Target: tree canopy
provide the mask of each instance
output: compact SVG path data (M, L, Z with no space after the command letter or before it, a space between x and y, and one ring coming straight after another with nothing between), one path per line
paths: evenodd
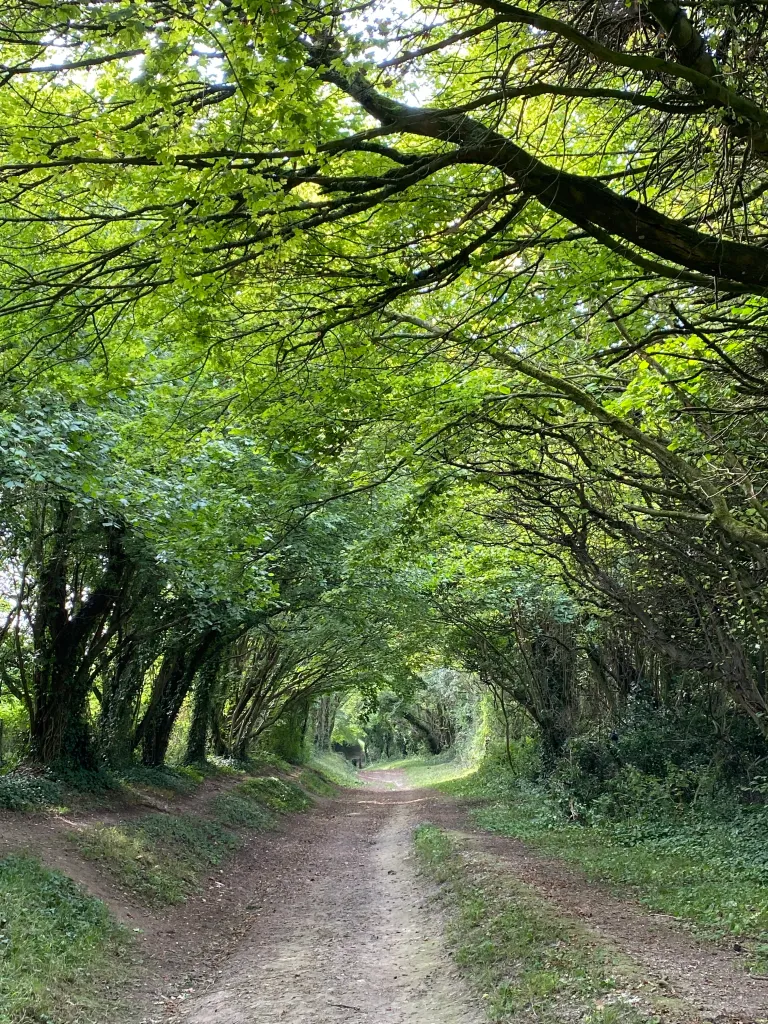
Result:
M281 717L353 688L414 698L427 671L449 666L474 673L501 706L522 708L555 758L584 721L617 714L639 695L669 702L695 692L715 714L734 712L766 736L767 391L768 357L766 15L760 3L590 2L282 3L278 1L40 3L14 0L0 14L0 526L3 542L0 690L25 707L33 755L50 764L62 758L162 761L181 710L190 704L189 757L244 752ZM421 724L441 714L434 694L414 713Z

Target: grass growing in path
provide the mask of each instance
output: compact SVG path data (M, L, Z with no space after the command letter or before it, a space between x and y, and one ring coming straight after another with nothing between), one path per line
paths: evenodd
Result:
M83 1023L117 1017L113 1013L106 1016L99 1011L105 1002L114 1002L114 985L123 971L117 956L125 949L125 935L112 919L103 903L83 893L77 885L60 873L43 868L38 862L28 857L13 856L0 860L0 1024L56 1024L73 1021Z
M526 887L461 857L449 835L429 825L418 829L415 838L417 853L424 870L441 885L441 895L451 908L449 936L458 963L466 968L484 1000L490 1020L501 1022L558 1022L578 1019L593 1024L637 1024L658 1019L658 1011L634 990L640 976L633 980L633 965L609 954L573 924L560 919L546 909Z
M475 767L455 758L450 751L439 755L410 756L399 760L378 762L371 766L370 771L379 772L385 779L388 772L393 771L404 773L410 786L416 788L436 786L444 782L468 776L476 771Z
M713 939L729 935L752 939L752 953L762 961L768 952L768 863L766 859L766 829L764 823L755 831L748 821L718 822L691 819L677 822L647 821L589 827L547 823L534 799L521 797L510 803L480 809L474 813L479 824L492 831L525 839L543 851L577 864L592 878L631 888L638 898L651 909L661 911L692 923L704 935Z
M439 755L435 757L429 757L413 759L403 764L403 768L410 785L417 788L435 786L451 781L471 776L475 769L459 760L446 758Z

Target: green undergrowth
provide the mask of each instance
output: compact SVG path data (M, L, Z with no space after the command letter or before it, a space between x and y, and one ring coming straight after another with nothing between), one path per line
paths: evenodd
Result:
M310 766L305 766L300 772L297 781L301 788L308 793L322 797L329 797L333 796L337 793L338 787L325 776L323 772Z
M375 765L372 770L378 771L385 775L389 771L404 771L409 784L414 788L435 786L447 781L464 777L473 773L475 768L452 756L452 751L444 754L433 756L416 756Z
M254 750L250 755L248 759L244 764L248 773L256 774L264 773L270 770L288 774L294 770L294 765L293 765L275 752L265 748Z
M320 796L333 796L335 785L349 786L358 784L355 769L346 775L345 761L337 755L322 755L313 759L311 764L299 770L272 752L258 752L246 762L215 758L201 765L148 767L138 763L132 764L119 771L103 769L96 771L62 769L43 772L19 769L0 775L0 810L31 812L64 807L95 808L111 806L122 798L132 803L146 795L153 795L168 799L193 794L207 778L247 776L257 773L276 771L287 775L296 775L300 787Z
M359 788L363 784L359 776L358 770L345 758L339 754L331 751L314 752L309 764L310 768L317 772L331 783L342 788Z
M242 842L238 835L223 828L220 824L197 817L154 814L126 824L89 829L75 835L75 841L82 855L105 866L119 883L129 889L150 905L177 904L199 889L202 873L220 864L226 855L235 851Z
M121 783L129 789L148 790L155 790L172 795L189 795L197 789L207 776L229 773L215 766L168 766L148 767L137 763L124 770L119 777Z
M117 985L127 973L127 933L116 924L102 902L85 894L73 881L58 872L48 870L29 857L11 856L0 861L0 1024L62 1024L76 1021L80 1024L116 1018Z
M266 830L273 826L275 819L274 812L248 795L236 791L217 795L211 803L211 810L217 822L227 827L239 829L248 829L261 831Z
M73 839L82 855L101 864L125 887L151 906L178 904L200 890L203 877L241 847L246 831L263 831L274 826L277 815L309 808L313 802L295 782L272 776L247 779L228 792L217 794L205 808L205 816L192 815L152 814L131 822L85 830L74 835Z
M0 809L14 811L33 811L62 804L64 797L63 786L48 775L35 775L18 772L12 772L0 777Z
M133 764L121 771L72 769L65 766L43 772L35 771L21 767L0 776L0 809L25 812L31 812L61 807L91 807L110 806L116 799L125 798L130 801L144 795L153 794L165 797L183 796L192 794L208 775L224 774L218 767L211 767L206 770L186 766L174 767L166 766L149 768L139 764Z
M763 972L768 962L768 816L765 809L730 807L726 817L712 809L687 808L677 814L637 813L629 820L600 822L590 825L568 821L556 799L542 788L517 780L497 767L437 784L441 791L483 802L471 811L480 825L488 830L524 840L537 849L577 865L593 880L603 881L631 891L649 909L669 914L703 937L715 940L739 938L749 953L749 966Z
M266 776L247 780L238 787L239 792L255 799L272 810L283 813L306 810L311 806L312 800L302 789L299 785L291 781L275 776Z
M642 979L634 966L601 948L578 927L553 915L525 886L479 863L466 861L458 852L449 835L428 824L418 829L414 838L421 867L440 885L440 897L449 907L448 937L458 963L464 967L484 1000L490 1020L501 1022L557 1022L577 1019L592 1024L633 1024L658 1020L658 1007L650 1005L636 993Z

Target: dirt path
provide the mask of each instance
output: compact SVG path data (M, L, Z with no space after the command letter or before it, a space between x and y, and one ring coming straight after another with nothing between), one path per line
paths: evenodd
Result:
M363 774L371 788L332 802L306 820L311 838L303 862L287 869L288 879L276 874L273 885L263 892L254 877L261 913L235 953L202 995L187 1002L166 1019L193 1024L331 1024L355 1020L389 1024L482 1024L487 1020L479 1001L467 988L443 943L441 923L429 901L429 889L416 872L412 857L412 828L427 819L456 832L468 858L478 858L532 887L565 918L576 920L602 944L632 959L658 993L683 999L690 1009L686 1019L755 1022L768 1019L768 981L746 976L737 954L695 941L669 918L648 913L630 900L620 899L561 862L538 855L519 842L474 829L456 802L422 791L408 790L404 776L390 772Z
M441 922L426 905L425 883L417 877L412 859L412 826L419 821L424 798L399 792L364 790L338 803L335 812L316 818L317 834L312 850L310 884L285 891L279 912L257 926L208 994L187 1004L175 1018L192 1024L332 1024L354 1020L391 1024L481 1024L487 1019L457 971L443 945Z
M527 884L565 919L576 921L596 942L629 958L657 992L682 999L691 1008L686 1020L754 1023L768 1020L768 980L747 977L739 952L697 942L672 919L648 912L628 898L587 880L576 868L537 853L516 840L490 834L475 827L460 803L432 792L410 790L403 772L360 773L368 788L323 801L309 814L289 816L274 833L252 834L225 869L212 871L199 898L161 912L144 909L66 843L66 831L105 819L97 813L53 820L0 814L0 854L23 848L77 878L106 901L128 926L140 926L136 984L131 999L131 1024L336 1024L354 1021L384 1024L485 1024L482 1002L471 993L444 945L442 923L430 898L431 888L416 872L412 856L412 827L428 819L458 836L465 858ZM205 788L187 808L200 811L219 786Z

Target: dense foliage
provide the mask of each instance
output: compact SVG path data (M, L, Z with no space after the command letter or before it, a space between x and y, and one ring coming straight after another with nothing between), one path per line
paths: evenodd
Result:
M428 673L447 664L488 688L509 738L535 727L547 772L571 771L572 799L589 804L597 777L680 771L734 780L747 799L761 799L768 702L766 671L768 508L765 502L768 131L764 18L759 4L644 2L291 3L221 0L178 5L159 0L51 4L14 0L1 12L0 139L0 528L3 540L0 705L9 754L51 764L162 764L181 721L190 762L213 752L240 758L281 722L283 748L298 754L311 726L322 748L330 744L341 692L360 692L375 748L383 754L451 744L466 712ZM634 725L659 723L661 767L643 763Z

